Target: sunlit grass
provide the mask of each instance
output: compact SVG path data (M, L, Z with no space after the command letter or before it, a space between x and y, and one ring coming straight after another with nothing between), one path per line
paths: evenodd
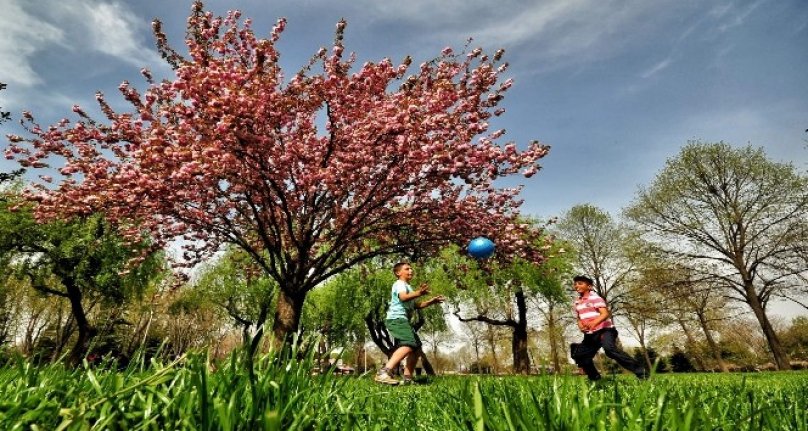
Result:
M312 360L288 361L271 354L256 360L254 378L239 354L213 368L204 354L199 354L164 363L156 361L136 364L120 371L110 366L72 370L59 365L36 367L20 359L0 369L0 429L34 429L233 430L364 429L503 430L541 429L554 430L808 430L808 372L796 372L722 375L718 374L658 375L645 382L623 375L594 386L579 376L537 377L492 377L458 376L433 378L426 384L402 387L380 386L367 377L311 376Z

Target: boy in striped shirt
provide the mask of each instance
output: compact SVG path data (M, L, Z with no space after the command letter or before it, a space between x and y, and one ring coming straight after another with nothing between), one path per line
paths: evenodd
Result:
M638 362L617 347L618 332L615 328L605 300L592 290L593 282L588 276L577 276L573 278L574 288L578 295L574 302L574 310L578 319L578 327L585 334L582 343L572 343L571 348L571 356L579 366L584 370L590 381L600 380L601 376L594 364L593 359L602 346L606 356L616 361L619 365L635 374L639 378L643 379L648 377L648 371Z

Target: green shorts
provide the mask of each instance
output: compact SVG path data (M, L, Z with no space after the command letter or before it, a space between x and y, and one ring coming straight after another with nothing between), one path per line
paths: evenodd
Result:
M404 319L393 319L391 320L386 320L385 325L389 334L393 337L396 347L403 346L407 346L416 349L420 349L422 344L420 339L413 329L408 320Z

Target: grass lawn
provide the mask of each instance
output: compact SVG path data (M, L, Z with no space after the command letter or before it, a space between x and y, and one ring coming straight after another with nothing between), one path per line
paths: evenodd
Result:
M808 372L778 372L747 374L664 374L644 382L622 375L592 386L581 376L519 376L497 377L457 376L436 377L419 385L392 387L375 384L370 377L310 376L310 361L290 362L267 356L257 361L253 378L239 356L234 356L213 372L202 354L169 363L152 362L117 371L104 368L69 370L59 365L37 367L21 360L0 368L0 430L29 429L234 430L358 429L365 430L511 430L534 429L563 430L808 430Z

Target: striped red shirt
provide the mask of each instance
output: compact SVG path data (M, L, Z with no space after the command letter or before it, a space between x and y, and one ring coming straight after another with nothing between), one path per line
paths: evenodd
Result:
M574 302L574 309L580 321L584 323L593 320L600 316L599 309L602 308L607 308L606 301L595 292L590 290L585 296L576 298ZM611 318L607 318L586 333L591 333L601 329L614 327L613 323Z

